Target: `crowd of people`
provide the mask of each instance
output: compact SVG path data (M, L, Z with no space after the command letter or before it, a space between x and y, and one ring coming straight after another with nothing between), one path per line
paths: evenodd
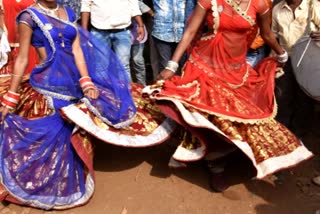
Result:
M8 37L9 50L1 52L5 62L0 70L1 119L0 134L0 199L43 209L67 209L87 203L93 194L95 186L92 143L97 139L115 145L129 147L145 147L160 144L178 132L180 143L168 163L172 167L186 167L189 162L201 160L208 167L210 187L220 193L230 186L225 171L229 158L237 152L244 153L256 170L256 178L261 179L282 169L291 167L314 156L302 143L308 130L316 102L300 88L294 76L291 59L292 47L305 35L316 43L320 43L320 0L284 0L277 2L262 0L154 0L150 1L132 0L23 0L19 1L1 0L0 25L4 41ZM152 79L147 79L146 61L151 61ZM320 185L320 177L313 180Z

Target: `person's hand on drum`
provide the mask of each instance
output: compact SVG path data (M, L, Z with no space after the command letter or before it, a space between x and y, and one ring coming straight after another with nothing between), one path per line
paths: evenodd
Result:
M310 36L313 40L318 41L320 41L320 31L316 32L311 32Z

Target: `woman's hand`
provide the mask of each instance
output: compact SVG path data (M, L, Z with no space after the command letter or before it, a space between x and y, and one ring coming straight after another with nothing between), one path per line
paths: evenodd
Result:
M98 89L94 88L90 88L85 92L85 96L86 96L92 99L97 99L99 95L99 93Z
M1 112L2 112L0 124L2 124L5 118L9 111L9 110L6 106L2 106L1 108Z
M157 80L166 80L172 78L174 76L174 72L170 70L166 69L164 69L164 70L160 72L156 79Z
M313 40L318 41L320 41L320 31L316 32L311 32L310 36Z

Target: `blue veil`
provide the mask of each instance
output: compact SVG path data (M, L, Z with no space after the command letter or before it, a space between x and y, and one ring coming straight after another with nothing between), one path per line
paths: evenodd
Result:
M32 27L34 32L32 40L34 45L40 42L46 48L47 56L46 60L32 71L30 82L34 89L43 94L66 100L80 100L85 103L90 110L92 112L104 122L116 128L120 128L129 125L135 116L136 108L131 95L129 77L121 63L117 57L107 45L76 24L76 18L74 13L71 8L65 6L70 21L60 20L54 17L46 16L33 8L25 10L29 13L32 20L23 20L23 16L17 18L28 23L36 23ZM84 97L79 83L80 74L76 66L72 51L72 43L76 32L79 32L80 41L88 69L89 74L99 91L99 99L94 99ZM64 38L65 45L63 48L59 45L60 40L59 35L62 31Z

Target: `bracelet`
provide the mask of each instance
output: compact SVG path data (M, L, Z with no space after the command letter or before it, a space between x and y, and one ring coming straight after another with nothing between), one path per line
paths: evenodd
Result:
M11 74L11 76L22 77L24 75Z
M86 61L79 61L81 62L77 62L76 64L86 64Z
M84 93L90 89L94 89L96 88L94 84L92 82L90 77L88 76L84 76L80 78L79 81L81 87L83 92L84 92Z
M168 62L165 68L166 69L172 71L174 74L176 72L179 66L180 65L176 62L171 60L169 61Z
M8 91L3 97L3 99L1 103L2 105L7 107L7 108L12 110L13 109L14 109L19 102L20 98L20 94L10 91Z
M286 63L287 62L289 57L287 52L284 50L284 53L280 55L277 55L277 61L280 63Z

